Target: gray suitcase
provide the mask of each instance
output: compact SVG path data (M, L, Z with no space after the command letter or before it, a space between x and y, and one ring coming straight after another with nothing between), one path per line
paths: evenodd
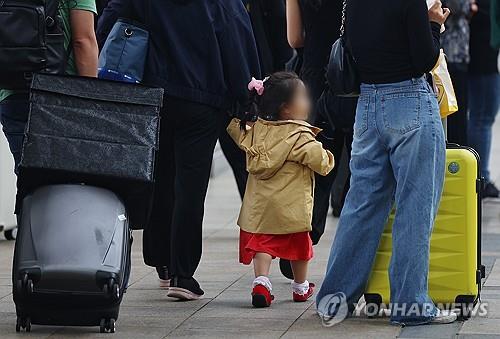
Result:
M131 234L128 225L127 214L123 203L113 192L100 188L82 185L53 185L39 188L23 200L21 221L15 248L13 271L13 295L16 306L17 318L16 330L31 331L31 324L77 326L100 326L101 332L114 332L120 304L127 285L130 269Z

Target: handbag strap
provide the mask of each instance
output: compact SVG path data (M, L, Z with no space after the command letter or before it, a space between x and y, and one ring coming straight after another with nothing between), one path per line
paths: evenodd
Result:
M343 0L342 17L341 22L340 33L340 37L343 37L345 33L345 28L346 14L347 0Z

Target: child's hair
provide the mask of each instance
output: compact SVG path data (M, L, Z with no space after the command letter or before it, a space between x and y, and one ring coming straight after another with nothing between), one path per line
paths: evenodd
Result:
M241 121L241 128L244 130L248 121L256 121L258 117L265 120L274 121L279 120L281 111L285 105L291 102L297 88L301 81L297 74L290 72L278 72L273 74L263 82L264 88L260 95L255 88L250 90L250 105L248 110Z

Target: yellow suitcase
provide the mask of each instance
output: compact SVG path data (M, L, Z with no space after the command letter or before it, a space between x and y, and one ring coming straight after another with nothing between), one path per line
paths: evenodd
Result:
M467 318L473 305L477 302L480 293L481 281L485 274L484 268L481 264L481 203L480 194L483 180L480 176L479 155L472 149L448 144L447 155L445 184L441 202L431 239L429 279L429 294L435 303L449 306L454 303L461 307L462 316ZM367 303L378 307L382 304L389 305L390 299L390 290L388 272L392 248L391 236L394 213L392 213L381 240L372 271L365 293L365 299Z

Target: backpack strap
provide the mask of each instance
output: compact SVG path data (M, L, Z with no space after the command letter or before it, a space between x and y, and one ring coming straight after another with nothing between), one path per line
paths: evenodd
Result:
M57 24L57 19L58 11L62 1L65 1L63 0L47 0L46 3L45 7L46 13L46 24L48 29L50 30L56 28Z

